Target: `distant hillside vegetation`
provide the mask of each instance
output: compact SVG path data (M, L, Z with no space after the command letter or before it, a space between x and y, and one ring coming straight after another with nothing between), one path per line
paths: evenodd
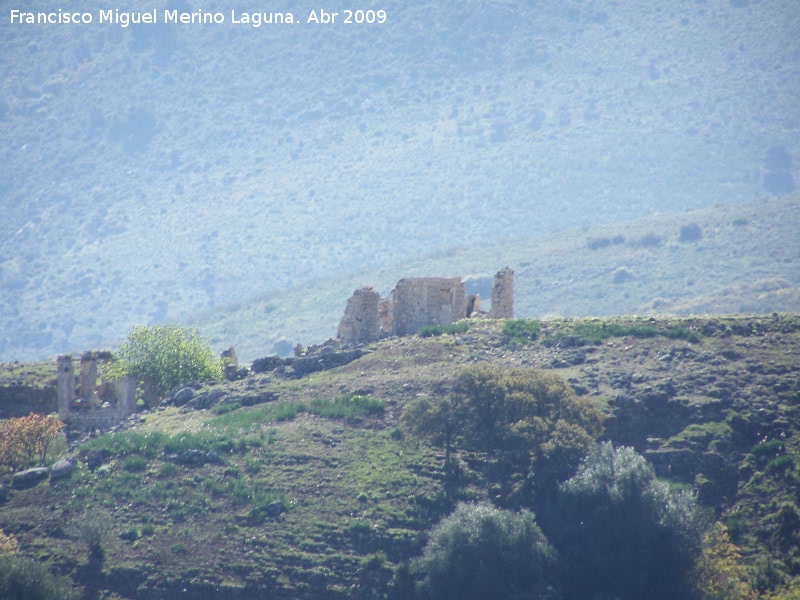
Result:
M233 345L245 361L290 348L296 343L315 343L334 335L348 298L357 287L369 284L386 294L400 277L435 275L460 276L487 301L492 273L506 264L515 270L515 312L517 317L567 316L703 314L726 313L767 313L800 310L800 218L800 194L786 197L684 212L655 215L632 222L574 230L536 239L514 239L495 244L454 247L375 271L361 272L302 286L283 293L264 294L193 318L220 349Z
M564 0L448 0L436 3L387 0L385 24L307 25L306 16L318 5L307 0L280 3L270 10L294 11L296 25L233 25L229 6L218 2L128 0L125 11L222 11L227 21L219 25L129 25L98 23L102 0L83 0L74 6L95 16L90 25L20 25L2 13L0 93L0 359L28 359L118 343L132 326L173 321L261 292L275 293L353 272L382 270L427 253L465 244L480 247L524 236L533 238L578 227L627 221L655 213L737 203L768 195L791 193L798 182L800 159L796 97L800 94L800 10L781 0L646 3ZM649 276L642 271L618 274L636 305L662 297L672 302L675 285L641 298L635 290ZM564 274L538 269L531 281L558 282L560 292L573 292ZM589 312L571 303L531 307L529 314ZM328 329L332 314L311 317L309 333ZM262 1L237 1L237 12L265 12ZM54 11L65 8L53 0L37 0L29 10ZM325 9L342 13L347 5L337 0ZM668 243L675 230L657 232ZM291 337L309 338L294 325Z

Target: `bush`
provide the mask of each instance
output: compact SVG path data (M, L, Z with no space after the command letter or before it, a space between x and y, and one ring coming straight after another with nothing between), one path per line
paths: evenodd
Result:
M717 523L704 538L702 553L697 563L695 572L696 588L703 600L750 600L755 597L747 580L747 571L741 563L741 556L739 550L730 540L726 527L722 523Z
M418 331L418 335L424 338L429 337L440 336L444 334L449 334L453 335L467 332L469 328L469 323L463 322L454 323L449 325L428 325L423 327Z
M505 343L512 343L522 345L528 344L533 341L538 337L540 330L540 322L533 320L516 319L518 320L508 320L505 322L501 334L510 339Z
M77 597L67 588L66 584L52 576L42 564L29 559L16 556L0 554L0 598L7 600L69 600Z
M19 546L18 542L13 534L7 534L0 528L0 555L10 555L18 553Z
M439 600L484 600L488 598L499 600L514 598L545 599L558 597L554 592L551 576L555 562L553 549L536 523L534 515L524 510L518 513L501 510L485 504L479 505L459 504L454 513L447 517L432 530L422 556L412 563L412 569L419 579L418 589L422 596Z
M161 396L168 391L190 381L213 381L220 380L222 376L222 366L208 343L200 337L195 329L181 327L175 325L136 327L130 333L116 355L120 360L107 366L107 376L112 379L128 375L140 382L156 396Z
M702 237L702 231L699 225L694 223L682 226L680 230L679 241L682 242L695 242L699 241Z
M571 557L561 563L561 580L566 597L629 600L691 598L694 561L699 555L705 523L692 492L671 491L667 483L656 479L654 469L631 448L615 448L608 442L597 447L586 459L574 477L563 484L555 516L545 522L545 527L560 554Z
M53 441L63 432L65 425L57 416L46 416L33 413L23 417L8 419L0 424L0 473L4 470L17 470L25 468L37 461L44 463L48 449Z

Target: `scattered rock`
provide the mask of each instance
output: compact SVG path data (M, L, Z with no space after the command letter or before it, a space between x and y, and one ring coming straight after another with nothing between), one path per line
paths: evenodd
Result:
M50 476L51 480L56 480L66 478L70 476L74 468L74 459L62 459L55 463L50 470Z
M265 509L266 514L271 518L278 518L282 513L285 509L283 503L279 500L275 500L267 505Z
M32 487L47 477L49 473L49 469L45 467L35 467L14 474L12 478L13 486L19 488Z
M226 395L225 391L217 388L199 394L187 402L182 409L182 412L187 412L190 410L201 410L211 408L220 402Z
M172 403L176 406L182 406L194 398L196 394L194 389L190 387L184 387L175 394L172 398Z

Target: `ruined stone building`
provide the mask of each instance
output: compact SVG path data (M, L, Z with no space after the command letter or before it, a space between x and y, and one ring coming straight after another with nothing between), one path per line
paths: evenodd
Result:
M496 318L513 318L513 270L507 267L495 274L491 294L491 308L488 314L480 311L480 296L466 294L464 282L459 278L444 278L430 277L401 279L385 299L371 287L360 287L349 300L337 332L337 338L346 344L370 343L388 335L410 335L429 325L447 325L462 319L480 315Z
M57 392L59 417L74 430L82 430L107 429L119 423L135 412L137 383L134 379L125 377L112 382L102 382L98 386L98 364L112 359L109 352L89 352L83 354L80 360L80 372L75 374L75 361L71 355L61 355L57 357Z

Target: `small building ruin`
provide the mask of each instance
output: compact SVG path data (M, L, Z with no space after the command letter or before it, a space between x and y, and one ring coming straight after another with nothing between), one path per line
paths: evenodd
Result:
M487 313L480 310L481 300L479 295L467 295L464 282L459 278L441 278L437 277L405 278L398 281L394 289L384 298L370 286L357 289L348 301L336 336L343 344L354 344L374 342L388 335L410 335L429 325L448 325L462 319L478 316L501 319L513 318L513 281L514 271L507 267L495 274L491 291L491 310Z
M136 411L136 399L137 383L135 379L124 377L114 381L101 381L98 386L98 366L113 359L109 352L88 351L83 354L79 363L79 374L75 373L75 361L71 355L58 355L57 360L57 393L59 417L74 430L103 430L108 429L121 422Z

